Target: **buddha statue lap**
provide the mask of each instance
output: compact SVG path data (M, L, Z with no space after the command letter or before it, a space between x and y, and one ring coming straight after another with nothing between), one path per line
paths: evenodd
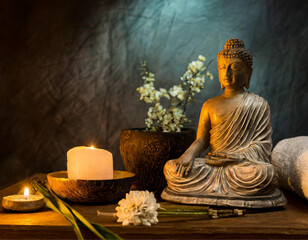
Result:
M225 49L218 54L218 70L221 87L224 91L222 95L210 99L204 103L201 111L196 139L180 158L168 161L165 165L164 172L168 185L164 190L161 196L168 201L190 204L218 205L240 207L262 208L282 206L286 204L286 200L282 192L277 189L277 180L274 168L270 163L272 143L271 136L272 132L270 110L267 101L261 97L244 90L249 88L249 84L252 71L252 56L244 47L244 43L238 39L229 39L225 45ZM205 159L196 157L208 148L211 147Z

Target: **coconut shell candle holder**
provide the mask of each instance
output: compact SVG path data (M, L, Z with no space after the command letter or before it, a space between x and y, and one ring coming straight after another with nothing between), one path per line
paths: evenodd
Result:
M7 210L9 211L20 212L33 212L38 210L44 206L45 205L44 201L43 196L39 195L30 195L29 190L28 188L25 188L24 193L23 195L11 195L3 197L2 202L2 207Z
M113 170L113 179L99 180L86 180L72 179L68 178L67 171L62 171L50 173L47 176L47 178L52 190L62 199L74 202L81 203L108 203L115 202L123 198L127 192L129 192L131 186L135 178L135 174L127 171L119 171Z

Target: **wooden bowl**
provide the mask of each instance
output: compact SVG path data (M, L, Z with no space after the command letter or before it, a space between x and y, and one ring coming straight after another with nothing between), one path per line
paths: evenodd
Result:
M130 189L135 177L135 174L127 171L114 171L113 179L103 180L83 180L69 179L67 175L67 171L60 171L47 174L47 178L52 190L62 199L80 203L108 203L115 202L125 197L125 195Z

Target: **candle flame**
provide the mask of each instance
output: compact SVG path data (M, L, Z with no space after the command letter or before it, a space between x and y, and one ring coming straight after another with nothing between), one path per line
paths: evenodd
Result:
M27 199L29 196L29 189L26 187L24 191L24 197Z

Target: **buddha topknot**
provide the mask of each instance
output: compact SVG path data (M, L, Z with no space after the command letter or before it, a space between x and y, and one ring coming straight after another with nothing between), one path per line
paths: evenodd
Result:
M233 38L227 41L224 47L224 51L223 49L220 53L219 51L218 57L223 56L221 57L228 58L233 58L237 57L242 59L243 61L247 63L249 67L252 67L253 63L253 59L251 53L245 49L245 46L243 41L239 39Z

